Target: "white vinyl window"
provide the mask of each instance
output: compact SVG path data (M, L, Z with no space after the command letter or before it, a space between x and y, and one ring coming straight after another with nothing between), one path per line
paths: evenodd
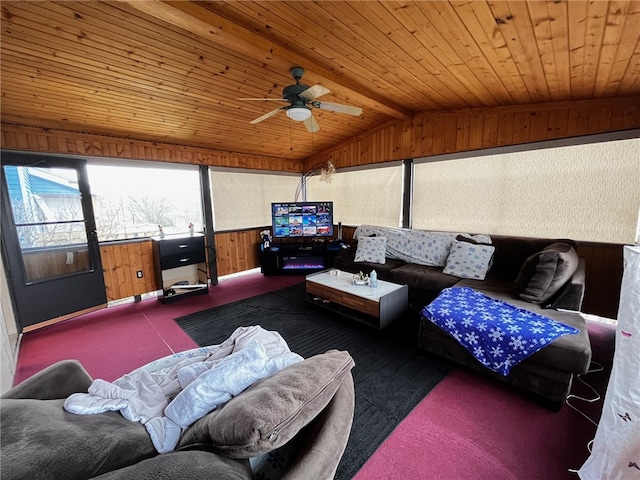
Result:
M127 239L158 235L161 227L165 234L178 233L187 233L191 223L196 231L203 231L203 216L198 166L186 165L162 164L147 162L126 162L116 165L89 163L87 167L99 240L103 241Z
M334 202L334 224L340 222L345 225L357 226L361 224L372 224L381 226L396 227L401 226L401 221L403 185L403 167L401 163L394 163L388 166L348 171L340 170L332 177L330 182L322 181L320 175L312 176L307 182L307 201L325 201L329 200Z
M571 238L584 241L619 243L631 243L635 242L640 198L640 139L632 139L541 149L415 164L412 226L417 229L526 236L546 238Z
M293 201L301 176L281 173L246 171L216 169L211 171L211 180L215 228L216 232L271 226L271 202L288 202Z

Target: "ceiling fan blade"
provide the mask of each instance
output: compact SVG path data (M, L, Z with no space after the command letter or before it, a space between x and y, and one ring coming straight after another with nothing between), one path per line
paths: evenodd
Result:
M287 101L286 99L278 98L239 98L236 100L247 101Z
M256 124L273 116L283 109L285 109L285 107L279 107L261 116L250 122L252 124Z
M317 98L330 92L330 90L325 87L316 84L308 88L299 94L299 97L303 99L306 102L310 102Z
M310 117L303 121L307 129L310 133L314 133L318 131L320 128L312 114Z
M350 114L348 115L358 116L362 114L362 108L358 107L327 102L314 102L313 106L321 109L335 112L339 113Z

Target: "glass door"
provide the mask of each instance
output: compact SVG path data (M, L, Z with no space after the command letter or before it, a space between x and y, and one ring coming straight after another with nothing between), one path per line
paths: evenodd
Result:
M32 325L107 303L91 199L84 160L80 160L2 152L2 231L3 255L20 330Z

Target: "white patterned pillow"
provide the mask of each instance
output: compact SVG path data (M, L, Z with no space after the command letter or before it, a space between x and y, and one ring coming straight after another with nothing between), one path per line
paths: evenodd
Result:
M386 263L386 253L387 237L360 237L358 240L358 244L355 256L355 262L365 262L382 264Z
M462 241L455 240L451 248L443 273L453 275L462 278L484 280L496 247L492 245L478 245Z

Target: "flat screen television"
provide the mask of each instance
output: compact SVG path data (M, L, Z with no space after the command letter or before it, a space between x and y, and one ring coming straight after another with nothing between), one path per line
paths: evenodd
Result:
M273 237L278 239L289 238L333 237L333 202L329 201L313 202L292 202L272 203L271 207L272 219L272 227Z

